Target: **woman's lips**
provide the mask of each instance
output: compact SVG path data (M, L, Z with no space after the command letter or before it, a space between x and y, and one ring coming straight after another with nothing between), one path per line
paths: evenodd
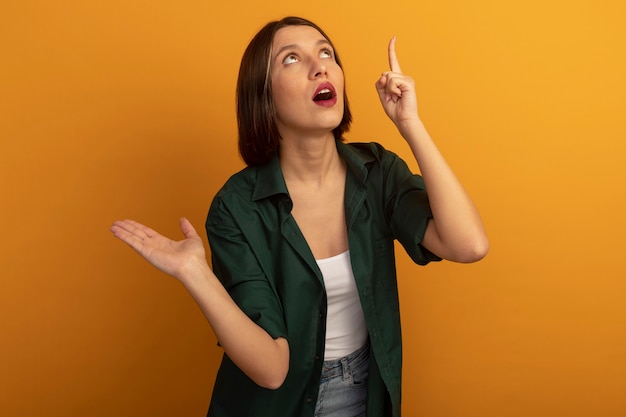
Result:
M334 87L331 83L326 82L319 85L317 88L313 97L313 101L317 104L324 107L330 107L337 103L337 96Z
M336 96L326 100L318 100L314 101L315 103L316 104L323 107L331 107L335 105L337 101L337 97Z

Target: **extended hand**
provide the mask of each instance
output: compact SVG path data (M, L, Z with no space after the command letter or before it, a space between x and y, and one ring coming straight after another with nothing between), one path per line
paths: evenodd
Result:
M111 228L112 233L130 246L154 266L166 273L180 279L184 268L198 262L207 263L203 242L191 224L185 217L180 220L180 227L186 239L179 241L175 241L165 237L146 226L132 220L116 221Z
M395 50L395 46L396 38L394 37L389 41L388 54L390 70L383 73L376 83L376 88L378 92L380 100L387 115L396 125L402 134L404 128L409 124L419 120L414 83L411 77L403 74L400 67Z

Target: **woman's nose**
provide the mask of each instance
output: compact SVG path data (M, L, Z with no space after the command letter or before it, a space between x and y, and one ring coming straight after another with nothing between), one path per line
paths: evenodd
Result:
M326 75L327 74L327 70L326 66L324 62L320 60L316 60L314 64L313 65L311 73L313 79L321 77Z

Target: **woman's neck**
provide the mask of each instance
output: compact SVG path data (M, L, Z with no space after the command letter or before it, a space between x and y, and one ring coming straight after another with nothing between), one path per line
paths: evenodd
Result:
M312 185L320 185L324 184L329 175L334 176L344 170L344 165L337 151L335 139L331 132L329 136L294 140L281 140L280 151L280 163L286 183L294 182L305 183Z

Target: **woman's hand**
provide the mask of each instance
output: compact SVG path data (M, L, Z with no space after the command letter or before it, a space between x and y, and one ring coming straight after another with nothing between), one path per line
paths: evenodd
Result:
M388 52L390 71L384 72L375 85L384 109L410 147L418 165L427 189L433 218L429 223L421 245L443 258L458 262L474 262L485 256L490 246L477 209L466 191L435 145L419 117L415 89L413 80L402 73L395 53L395 37L390 40Z
M390 70L383 73L376 83L376 88L385 112L398 128L403 136L406 130L410 128L413 123L420 122L418 113L414 82L411 77L403 74L400 67L395 50L395 46L396 38L394 37L389 41L388 54Z
M199 263L206 263L206 255L203 242L187 218L181 218L180 227L185 237L185 240L175 241L165 237L146 226L132 220L115 221L111 228L111 232L118 238L126 243L158 269L179 279L182 278L185 268Z
M289 346L287 340L282 337L274 339L262 328L250 319L236 304L210 269L207 262L203 243L188 219L182 218L179 225L186 239L178 241L169 239L141 224L131 220L116 221L111 228L112 233L130 246L153 265L162 271L179 279L193 297L212 327L226 354L241 370L260 386L271 389L279 388L285 379L289 369Z

